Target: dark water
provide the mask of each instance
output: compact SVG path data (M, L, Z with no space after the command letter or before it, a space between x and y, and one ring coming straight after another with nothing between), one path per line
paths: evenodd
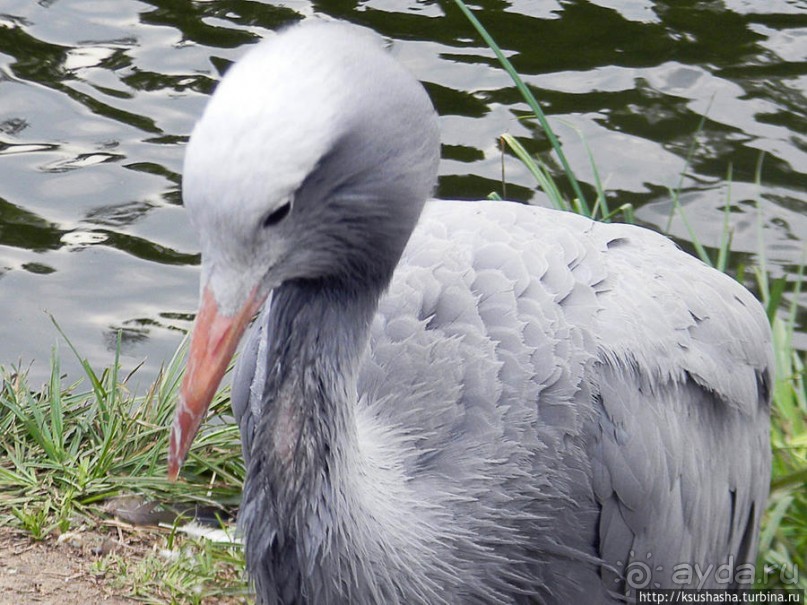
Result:
M122 330L123 364L129 369L145 359L141 388L172 354L194 314L197 296L197 248L181 206L180 179L184 142L221 73L250 46L277 28L316 13L366 25L393 40L393 52L426 84L442 117L444 157L438 194L442 197L478 198L501 189L502 163L496 137L507 131L549 160L549 144L541 137L532 140L535 127L511 82L452 2L405 0L259 2L240 0L198 1L0 0L0 365L28 364L35 382L45 379L51 348L61 340L47 314L54 316L84 356L99 367L111 364L117 330ZM669 189L682 185L682 201L700 239L713 247L719 240L725 203L730 203L736 263L756 261L761 231L772 274L794 277L807 241L807 3L803 0L748 0L652 2L648 0L555 1L551 0L479 0L478 13L538 95L584 183L593 183L586 146L590 148L613 203L633 203L639 222L665 228L671 211ZM508 197L543 203L528 173L512 158L504 161ZM79 368L61 342L64 369L75 378ZM676 218L671 233L686 241L688 232ZM756 166L764 152L760 185L756 181ZM797 345L807 349L807 337L801 332Z

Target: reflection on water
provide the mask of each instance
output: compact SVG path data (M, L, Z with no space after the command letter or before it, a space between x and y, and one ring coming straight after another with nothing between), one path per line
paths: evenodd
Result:
M97 365L109 364L118 329L122 331L124 362L129 369L145 359L144 383L172 353L193 316L197 295L197 248L181 207L180 178L184 142L221 74L250 45L283 25L319 13L370 27L393 40L392 50L426 85L442 117L444 156L438 193L442 197L482 197L501 188L502 162L496 136L507 131L550 162L548 142L534 135L536 126L510 81L452 3L444 0L286 1L217 0L200 3L70 0L0 0L0 315L0 365L35 362L31 372L36 381L44 379L51 347L59 340L47 313L51 313L84 355ZM544 104L573 164L591 192L594 181L588 146L613 200L638 206L638 220L664 228L671 212L669 189L679 185L697 236L710 245L718 243L724 205L730 204L738 262L748 262L757 252L757 200L760 204L766 255L776 274L795 275L807 229L804 189L806 168L807 10L796 0L728 0L710 3L615 0L557 2L553 0L491 0L479 14ZM529 174L510 158L504 163L508 197L542 204ZM684 241L689 236L681 221L674 220L670 231ZM64 368L75 377L79 366L64 353ZM756 184L756 167L763 151L762 184Z

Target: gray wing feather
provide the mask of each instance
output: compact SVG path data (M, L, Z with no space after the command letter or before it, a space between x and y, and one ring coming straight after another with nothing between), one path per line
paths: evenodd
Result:
M600 540L604 558L624 572L610 578L621 590L649 586L680 587L735 587L739 566L754 562L757 530L767 497L770 470L769 409L772 361L769 328L759 303L739 284L675 249L671 242L643 229L610 225L595 228L615 238L608 249L609 278L603 283L597 333L601 360L596 367L596 397L601 406L593 428L590 452L596 496L601 503ZM731 580L721 586L716 566L731 564ZM625 573L642 571L638 585L625 586Z

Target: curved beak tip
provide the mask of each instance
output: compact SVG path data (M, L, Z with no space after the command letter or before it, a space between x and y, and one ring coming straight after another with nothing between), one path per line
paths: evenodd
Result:
M216 371L203 377L210 386L210 390L197 397L188 404L187 389L188 385L183 383L181 395L175 411L174 420L170 430L168 459L168 477L172 482L176 479L192 445L193 440L199 429L219 381L221 377ZM191 376L189 380L194 381L193 373L189 370L185 377Z
M168 479L173 482L178 478L179 471L185 458L179 454L178 433L175 422L171 430L169 441L168 466Z

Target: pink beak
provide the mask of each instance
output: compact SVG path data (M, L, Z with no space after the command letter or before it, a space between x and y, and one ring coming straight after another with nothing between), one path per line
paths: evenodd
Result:
M206 285L192 332L189 356L171 431L168 458L168 476L170 480L175 480L231 359L250 321L265 300L265 296L258 295L256 290L252 291L243 306L230 317L221 314L210 288Z

